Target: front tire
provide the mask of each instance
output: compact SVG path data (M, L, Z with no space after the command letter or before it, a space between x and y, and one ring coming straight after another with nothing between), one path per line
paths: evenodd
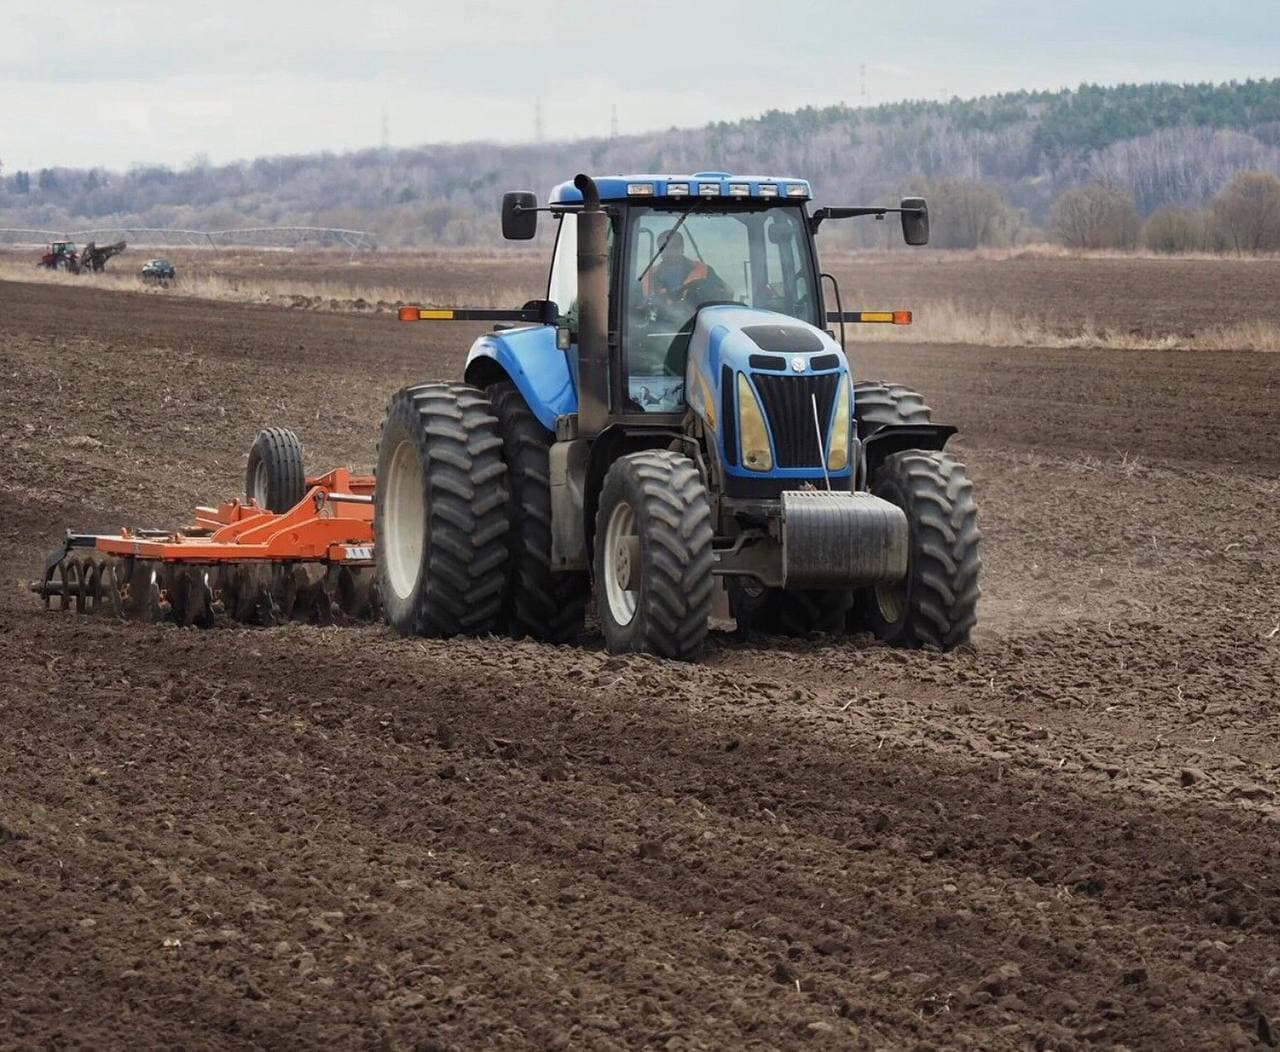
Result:
M682 660L696 660L703 650L712 603L713 567L711 516L705 486L692 459L667 450L647 450L620 457L610 468L603 485L597 514L594 547L594 575L599 619L610 653L644 652Z
M873 478L870 492L903 508L910 530L908 573L902 581L866 589L859 594L864 622L883 642L905 647L932 646L946 651L969 641L980 593L980 534L972 484L963 465L947 452L908 450L886 457Z
M396 392L387 410L378 445L374 515L375 552L378 587L386 621L403 635L447 636L484 634L495 631L501 610L507 560L508 492L497 419L484 392L463 384L428 383Z

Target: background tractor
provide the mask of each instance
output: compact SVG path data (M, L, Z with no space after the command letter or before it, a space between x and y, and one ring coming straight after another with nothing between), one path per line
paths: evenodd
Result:
M80 267L80 258L75 244L69 241L58 241L47 245L38 265L47 269L66 270L72 273L79 273Z
M904 199L898 207L809 208L808 182L704 172L688 176L578 177L555 188L547 208L523 190L503 196L503 231L509 240L534 238L540 212L558 223L546 298L509 311L401 308L401 320L489 320L501 323L472 346L461 382L429 382L402 389L392 397L379 438L373 523L378 589L386 619L403 634L447 635L502 630L556 642L579 633L591 591L608 649L692 659L703 649L716 576L725 578L739 627L786 632L869 630L890 644L952 647L967 640L975 620L980 562L975 500L965 468L943 448L956 429L933 423L921 396L895 384L851 380L842 330L850 322L910 323L909 312L843 311L835 279L820 272L813 236L825 220L897 212L908 244L928 242L928 210L923 199Z

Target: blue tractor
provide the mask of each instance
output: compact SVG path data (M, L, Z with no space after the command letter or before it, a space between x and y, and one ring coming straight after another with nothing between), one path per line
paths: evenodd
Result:
M704 647L716 578L723 576L740 629L789 633L869 630L890 644L949 648L967 641L975 621L980 563L975 500L965 468L943 448L956 429L933 423L921 396L898 385L852 380L842 330L850 322L909 323L908 312L844 312L835 280L820 271L813 235L826 220L897 212L908 244L928 243L928 211L923 199L905 198L898 207L809 207L810 187L804 180L704 172L686 176L578 177L555 188L546 207L524 190L503 196L503 236L521 241L535 237L539 213L549 213L557 227L546 297L510 311L401 308L401 320L485 320L501 323L472 346L461 382L427 382L400 390L391 399L379 440L374 517L378 586L387 621L402 633L443 636L501 631L562 643L579 634L592 593L607 649L694 660Z

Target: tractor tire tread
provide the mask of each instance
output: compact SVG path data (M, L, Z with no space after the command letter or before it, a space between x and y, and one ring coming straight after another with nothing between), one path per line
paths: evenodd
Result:
M864 438L885 426L927 424L931 422L931 410L921 394L902 385L886 381L867 380L854 382L854 412L860 437Z
M713 531L705 484L693 460L668 450L646 450L626 455L614 463L604 484L607 490L618 475L632 502L642 505L635 510L643 531L641 543L647 553L646 582L632 625L637 626L616 649L627 651L643 651L678 660L697 660L704 647L712 604L714 555L712 551ZM601 561L608 508L602 498L596 533L597 557ZM597 580L597 591L604 594L604 582Z
M981 591L979 582L982 565L974 489L963 464L948 452L908 450L888 456L877 475L891 478L908 501L905 510L912 527L907 613L897 638L888 641L910 647L927 646L947 651L968 641L976 621L976 610Z
M259 432L251 448L246 468L246 498L254 496L256 471L260 463L265 465L267 480L267 493L266 510L278 514L289 510L301 501L306 491L306 480L302 444L295 431L280 427L267 427Z
M465 384L437 382L401 389L392 399L383 422L382 435L393 418L399 418L413 436L424 471L427 494L427 545L424 554L427 564L407 617L392 625L403 634L441 637L488 634L496 629L501 609L507 559L508 495L497 420L485 392ZM386 598L392 593L379 560L378 583L386 616L392 618ZM382 508L375 500L375 540ZM377 445L381 464L382 438Z
M500 381L487 388L502 438L509 493L509 528L504 617L506 632L515 637L530 637L544 642L567 643L580 636L584 628L586 607L590 593L590 577L584 572L554 572L551 561L552 515L548 456L554 437L538 420L515 385L509 381Z

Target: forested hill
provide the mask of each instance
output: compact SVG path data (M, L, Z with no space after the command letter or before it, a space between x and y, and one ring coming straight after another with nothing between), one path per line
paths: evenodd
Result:
M865 108L838 106L766 113L758 118L609 139L518 145L480 143L267 158L227 165L194 164L182 170L142 165L123 173L58 168L8 174L0 183L0 226L63 228L115 225L211 228L273 224L332 225L372 230L384 244L491 244L497 239L497 203L504 188L534 188L540 193L575 172L678 171L713 169L784 173L810 178L821 201L862 202L890 200L909 190L976 184L996 190L1010 209L1004 225L1043 226L1060 193L1094 183L1130 196L1143 216L1169 204L1202 205L1241 170L1280 172L1280 78L1222 84L1090 86L1055 92L1019 92L967 100L906 102Z

